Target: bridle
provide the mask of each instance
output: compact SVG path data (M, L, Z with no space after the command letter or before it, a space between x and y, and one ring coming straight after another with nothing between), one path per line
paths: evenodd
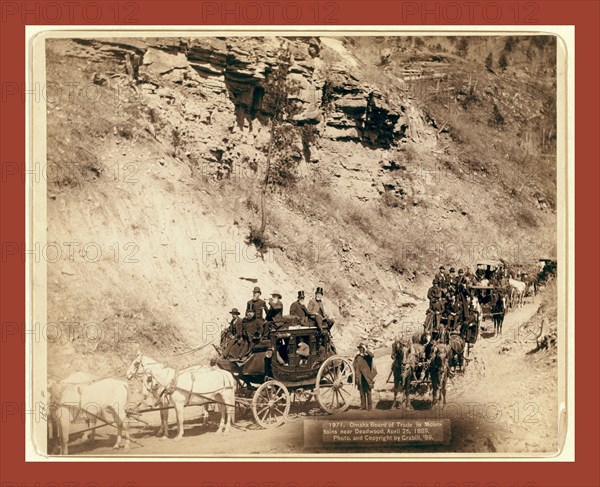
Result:
M403 374L410 368L410 364L408 362L409 351L409 347L406 342L402 341L397 341L396 348L396 358L397 364L399 361L400 368Z
M158 381L151 370L148 370L143 363L141 353L134 361L131 367L133 371L128 373L128 380L135 378L142 378L142 383L144 399L150 395L156 399L161 400L167 388Z
M142 355L138 354L127 372L126 376L127 380L131 380L133 378L139 378L146 371L144 366L142 362ZM142 371L140 373L140 366L142 367ZM130 370L133 369L133 371Z

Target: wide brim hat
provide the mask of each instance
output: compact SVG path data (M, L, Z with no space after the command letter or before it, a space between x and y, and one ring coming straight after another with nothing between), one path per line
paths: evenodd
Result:
M235 315L240 315L240 313L238 309L236 308L232 308L232 311L231 309L230 314Z
M275 296L279 298L280 299L282 299L282 294L277 291L273 291L271 294L271 296Z
M324 291L322 287L317 287L315 293L316 294L324 294Z
M455 272L455 270L452 266L449 271L451 273Z
M365 349L367 348L365 343L363 342L362 342L358 344L357 348L359 349L363 348Z
M257 293L261 294L262 293L260 287L256 286L255 288L254 286L253 293Z

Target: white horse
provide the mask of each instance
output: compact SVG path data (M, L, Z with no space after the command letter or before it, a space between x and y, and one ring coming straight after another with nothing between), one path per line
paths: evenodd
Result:
M161 425L156 436L161 440L168 439L168 424L170 399L166 392L168 390L160 385L150 372L144 372L142 375L143 400L148 406L153 407L160 406L160 411ZM189 372L197 374L200 370L208 371L212 369L201 366L195 366L184 370L183 373ZM207 423L209 414L207 409L207 405L202 405L202 423L203 427Z
M193 367L179 371L158 362L153 359L138 352L127 372L126 376L128 380L135 376L142 378L144 389L157 398L164 397L175 408L178 427L178 433L174 441L180 441L184 433L184 407L190 405L203 405L216 402L221 413L221 419L217 433L228 433L235 416L235 380L231 373L218 369L209 369L201 367ZM168 426L167 422L168 410L164 416L161 410L161 429L166 437Z
M58 382L48 384L50 420L57 428L57 432L60 448L60 453L64 455L68 454L70 424L79 418L83 418L90 422L101 419L110 424L108 412L116 424L117 432L116 444L112 447L117 450L121 444L121 436L124 431L125 442L124 448L129 449L130 439L128 427L126 420L126 406L128 398L128 385L125 381L109 378L96 380L93 376L81 372L77 372Z
M510 278L509 280L509 284L511 288L511 293L513 296L511 300L513 306L517 306L520 308L523 306L525 293L527 289L527 285L524 282Z

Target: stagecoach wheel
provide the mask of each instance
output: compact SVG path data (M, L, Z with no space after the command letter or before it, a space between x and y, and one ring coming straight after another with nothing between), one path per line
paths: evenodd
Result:
M348 359L338 356L331 356L321 366L317 375L316 382L315 393L319 406L326 412L331 414L345 411L350 405L354 383L354 372L352 363Z
M259 425L264 428L270 428L278 426L282 424L286 421L290 407L290 395L285 385L278 381L270 380L261 385L254 394L252 400L252 409L255 421Z

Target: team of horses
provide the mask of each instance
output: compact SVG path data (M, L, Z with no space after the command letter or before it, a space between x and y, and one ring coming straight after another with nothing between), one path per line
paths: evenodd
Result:
M458 371L464 371L467 360L465 356L468 345L464 337L457 331L448 331L443 325L436 330L431 330L427 333L416 333L409 339L397 338L392 345L392 370L394 385L394 397L392 408L398 407L403 403L408 407L410 403L410 396L429 386L432 394L432 406L440 401L446 406L446 392L447 380ZM504 287L498 289L497 299L501 301L496 309L493 305L491 309L495 333L501 333L505 310L522 307L526 296L535 297L538 290L537 278L521 280L508 278ZM477 316L482 316L482 309L478 300L474 298L472 305ZM489 281L483 280L480 285L487 286ZM404 397L401 401L398 396Z
M49 410L49 437L56 444L50 449L50 453L68 455L70 428L75 421L82 421L88 425L100 422L100 426L94 426L86 430L82 441L93 441L96 427L111 425L116 429L116 441L113 448L119 450L124 436L123 448L128 449L131 442L128 425L128 412L134 411L143 404L160 411L160 426L157 436L163 439L168 437L168 414L171 407L175 410L178 430L174 440L180 441L184 433L184 407L194 405L203 407L203 424L207 418L206 404L216 404L222 416L217 433L228 433L235 419L235 380L232 374L223 370L200 366L177 370L138 352L126 373L127 381L110 377L97 379L89 374L77 372L58 382L50 382L48 386ZM129 403L129 381L135 378L141 380L143 401L138 404Z
M415 333L410 340L402 338L397 338L392 345L392 369L394 384L394 396L392 408L400 406L403 401L406 407L410 407L410 396L421 388L431 385L432 399L432 406L441 400L444 406L446 402L446 391L447 381L455 372L464 370L466 363L465 353L466 345L464 338L457 333L451 332L446 343L429 338L423 343L423 333ZM402 401L398 400L398 395L404 396Z

